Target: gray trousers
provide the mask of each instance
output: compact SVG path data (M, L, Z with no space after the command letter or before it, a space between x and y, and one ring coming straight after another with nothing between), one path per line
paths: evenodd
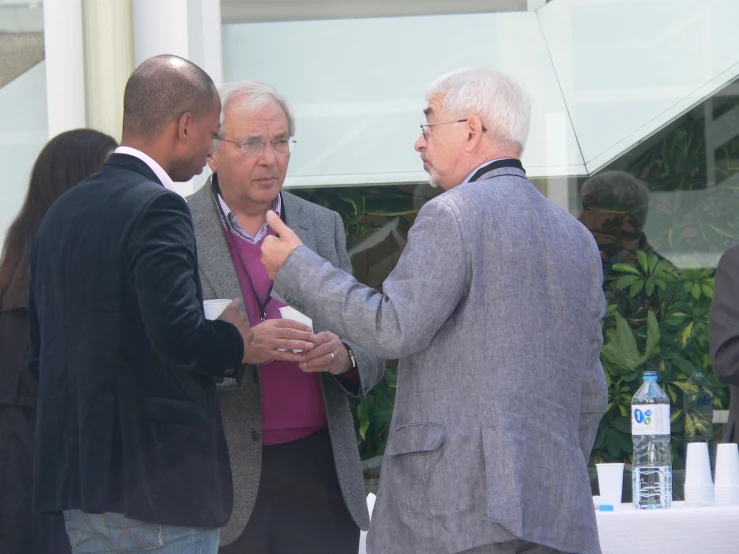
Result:
M458 554L550 554L564 554L563 552L544 546L516 539L516 540L509 541L480 546L464 551Z

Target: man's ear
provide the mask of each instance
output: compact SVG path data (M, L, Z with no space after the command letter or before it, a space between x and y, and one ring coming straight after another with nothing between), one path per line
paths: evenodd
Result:
M192 114L189 112L185 112L179 117L177 130L179 140L183 142L187 142L189 138L190 125L192 124Z
M467 140L467 145L468 149L474 148L482 138L484 133L483 129L483 125L480 119L476 116L469 116L466 123L468 135Z
M207 163L212 172L215 173L217 172L217 163L214 157L214 151L211 149L207 156Z

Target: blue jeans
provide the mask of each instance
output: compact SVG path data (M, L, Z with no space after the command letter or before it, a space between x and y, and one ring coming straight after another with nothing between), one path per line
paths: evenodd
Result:
M70 540L73 554L104 554L145 552L155 554L217 554L221 534L219 529L202 529L159 525L132 520L116 513L88 514L78 510L64 510L65 527Z

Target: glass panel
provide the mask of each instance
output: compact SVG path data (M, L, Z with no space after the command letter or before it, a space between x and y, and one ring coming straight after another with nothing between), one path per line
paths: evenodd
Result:
M628 409L644 370L658 370L660 383L671 398L673 418L672 429L673 467L678 471L684 468L684 442L705 432L704 423L685 411L684 394L690 389L686 383L698 367L708 376L715 409L728 409L728 390L713 375L708 346L708 314L714 291L715 268L723 252L739 239L739 187L737 181L739 146L739 90L735 82L680 117L676 122L580 185L579 202L583 206L579 218L596 236L603 259L608 312L605 322L605 345L601 356L611 384L611 403L601 425L593 456L607 461L628 460L631 454ZM682 494L676 485L676 499Z
M48 138L48 128L46 110L46 80L44 63L43 24L43 2L14 2L0 5L0 58L4 61L0 70L0 166L3 176L0 186L0 240L4 240L6 229L16 214L25 196L30 172L36 157Z

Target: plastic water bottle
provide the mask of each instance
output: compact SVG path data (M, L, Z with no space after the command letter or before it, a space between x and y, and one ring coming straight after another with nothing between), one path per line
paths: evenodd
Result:
M632 437L634 446L632 472L633 505L635 509L655 509L672 507L672 470L670 446L670 409L669 398L657 383L657 376L655 371L645 371L644 382L632 399L631 414Z
M709 454L712 468L715 464L715 452L713 430L713 397L712 386L699 367L696 367L693 374L686 382L686 389L683 394L683 401L685 420L685 440L686 458L688 444L692 442L707 442Z

